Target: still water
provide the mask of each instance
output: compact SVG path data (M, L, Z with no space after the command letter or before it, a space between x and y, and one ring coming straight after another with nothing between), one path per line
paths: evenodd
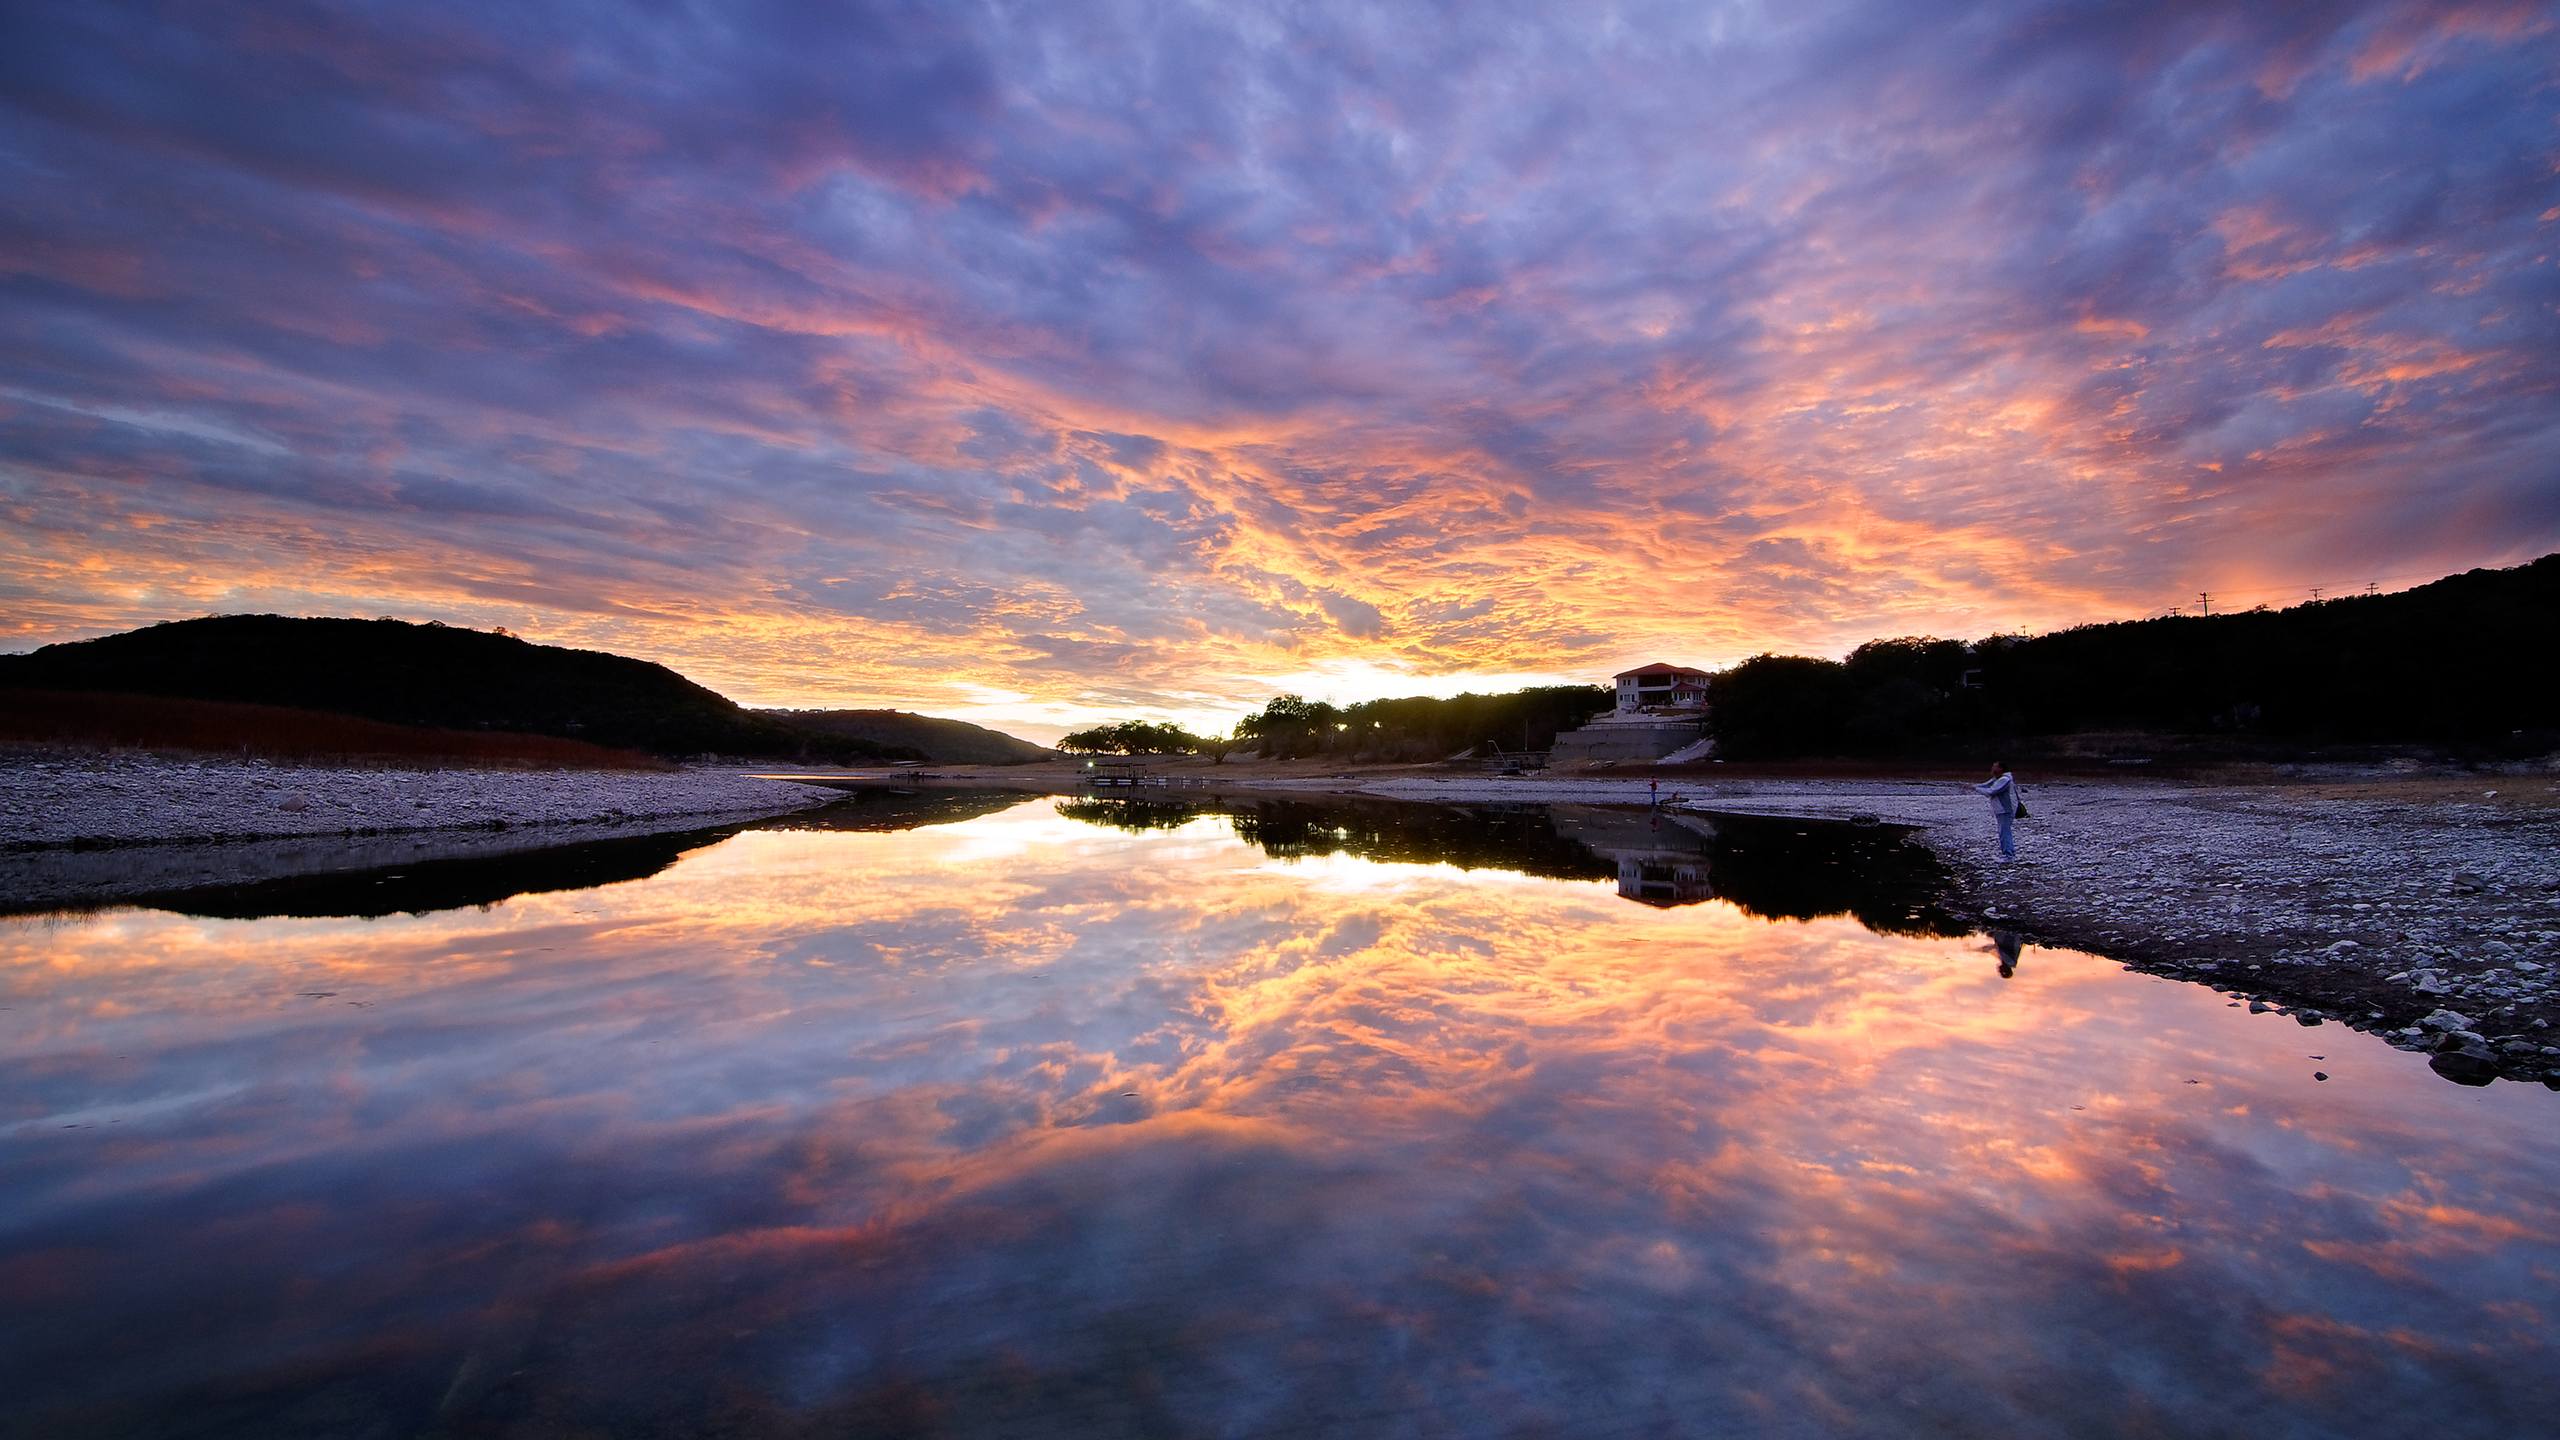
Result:
M165 898L150 906L0 925L0 1433L35 1436L1941 1436L2546 1434L2560 1397L2560 1095L2443 1084L2415 1057L2081 957L1964 935L1929 908L1926 863L1884 834L1654 821L1640 814L1175 806L997 796L858 802L797 821L551 855Z

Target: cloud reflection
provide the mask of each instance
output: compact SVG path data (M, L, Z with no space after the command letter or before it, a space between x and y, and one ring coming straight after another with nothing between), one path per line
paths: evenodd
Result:
M180 1406L247 1434L317 1412L490 1429L575 1422L623 1433L1068 1433L1122 1430L1857 1434L1901 1432L2387 1434L2457 1396L2485 1433L2522 1425L2548 1397L2547 1293L2560 1259L2560 1187L2537 1091L2456 1089L2362 1037L2229 1010L2217 995L2042 951L2005 982L1985 941L1883 936L1841 919L1772 926L1720 901L1664 911L1620 902L1612 884L1330 855L1280 861L1212 826L1123 834L1068 821L1045 799L971 822L900 834L745 832L638 882L411 918L222 921L130 912L0 928L8 1042L0 1066L0 1278L45 1319L0 1371L29 1413L102 1434L145 1432ZM2314 1087L2306 1045L2339 1080Z

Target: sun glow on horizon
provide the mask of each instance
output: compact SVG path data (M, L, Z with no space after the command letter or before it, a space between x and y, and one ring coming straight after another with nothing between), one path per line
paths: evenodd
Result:
M1218 732L1280 692L1354 701L1586 682L1655 658L1716 668L1764 651L1837 656L1870 637L2014 632L2420 579L2560 550L2560 315L2547 302L2560 131L2560 24L2539 7L2377 0L2298 10L2115 10L2060 27L2032 0L1977 6L1954 28L1927 6L1844 3L1749 26L1669 3L1598 26L1570 7L1431 20L1321 3L1270 16L1095 5L813 16L784 30L678 11L588 25L485 4L235 23L217 6L136 19L40 0L21 83L0 99L10 368L0 388L0 643L22 648L218 611L429 618L657 660L750 706L914 709L1032 736L1136 717Z

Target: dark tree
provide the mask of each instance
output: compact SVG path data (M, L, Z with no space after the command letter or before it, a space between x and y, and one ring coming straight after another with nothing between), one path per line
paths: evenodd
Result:
M1058 749L1069 753L1141 756L1193 754L1216 748L1215 743L1174 725L1140 721L1125 721L1069 733L1060 739Z
M2560 743L2560 691L2541 652L2560 631L2560 555L2519 567L2473 571L2407 591L2209 617L2169 617L2083 626L2034 637L1994 636L1969 643L1935 639L1878 640L1857 648L1843 664L1801 657L1758 657L1714 679L1710 723L1723 754L1737 759L1826 754L1980 753L2018 739L2117 731L2290 746L2327 743L2408 742L2534 754Z

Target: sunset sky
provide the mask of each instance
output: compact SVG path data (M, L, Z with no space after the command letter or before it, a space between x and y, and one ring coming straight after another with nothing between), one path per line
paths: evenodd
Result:
M2560 547L2560 7L2541 4L1118 4L11 4L0 38L0 649L217 611L429 617L658 659L749 704L900 705L1052 738L1062 726L1135 716L1223 726L1284 688L1337 699L1594 678L1651 658L1714 666L1763 650L1835 654L1876 634L1974 634L2157 613L2209 588L2221 609L2520 561Z

